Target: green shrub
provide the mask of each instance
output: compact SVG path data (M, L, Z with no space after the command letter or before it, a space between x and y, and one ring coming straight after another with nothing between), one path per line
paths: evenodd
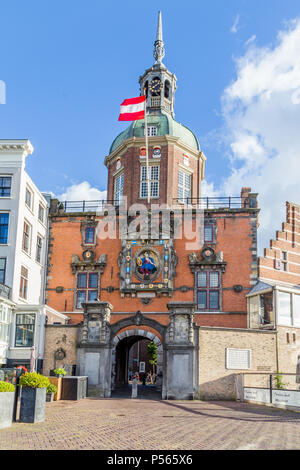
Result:
M12 384L8 382L0 381L0 392L14 392L15 390L15 386Z
M52 393L56 394L57 392L57 387L53 384L50 383L47 387L47 393Z
M46 388L50 383L49 379L41 374L35 372L31 372L25 374L21 376L19 383L20 386L31 388Z
M66 375L66 371L62 368L56 368L58 369L54 369L54 371L53 371L55 375Z

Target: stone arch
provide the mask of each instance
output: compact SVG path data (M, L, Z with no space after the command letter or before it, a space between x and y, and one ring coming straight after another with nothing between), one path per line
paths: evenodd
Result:
M156 381L157 388L161 389L164 372L164 352L163 347L165 332L165 327L157 322L146 318L141 315L139 311L135 316L127 318L118 322L111 327L112 369L111 367L112 375L111 380L112 390L116 387L117 362L117 346L122 342L132 339L134 343L134 336L137 340L144 338L154 342L157 346L157 383Z
M111 325L110 332L110 342L112 343L113 339L121 329L127 329L131 327L135 328L136 327L148 327L155 331L160 339L162 343L165 343L166 332L167 330L167 326L160 323L155 320L146 317L139 311L137 311L136 314L130 317L127 317Z

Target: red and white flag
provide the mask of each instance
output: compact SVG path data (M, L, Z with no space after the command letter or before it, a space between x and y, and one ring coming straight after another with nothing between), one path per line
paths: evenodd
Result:
M133 121L137 120L144 119L145 115L145 95L129 99L125 99L122 104L121 103L120 110L119 121Z

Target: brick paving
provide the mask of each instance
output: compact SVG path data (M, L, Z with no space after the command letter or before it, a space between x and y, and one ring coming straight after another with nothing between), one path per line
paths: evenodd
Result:
M153 399L115 398L108 399L88 398L78 401L59 401L46 404L46 420L42 423L30 424L15 422L12 427L0 430L0 450L177 450L258 450L262 449L273 450L294 450L300 448L300 413L251 404L221 401L213 402L191 401L168 401Z

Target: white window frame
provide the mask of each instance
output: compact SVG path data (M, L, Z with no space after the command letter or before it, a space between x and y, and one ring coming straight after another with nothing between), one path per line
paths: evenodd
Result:
M37 263L42 264L43 252L44 243L44 239L38 232L36 240L36 255L35 259ZM40 260L38 260L38 249L40 245ZM42 240L41 241L41 245L38 244L38 239Z
M160 165L154 164L149 165L150 181L150 198L159 198L160 173ZM148 196L147 170L147 166L144 164L140 166L140 199L146 199ZM156 176L155 178L152 176Z
M26 300L27 300L28 296L28 292L29 274L29 269L25 266L21 265L20 276L19 296L21 299ZM24 268L27 272L27 277L23 276L22 273L22 268ZM22 279L25 279L26 283L26 288L25 290L24 287L25 284L22 283ZM22 284L22 290L21 287L21 282ZM24 297L24 293L26 294Z
M1 196L0 194L0 199L2 199L11 198L12 186L12 175L0 174L0 178L5 178L10 179L10 191L9 196Z
M114 205L118 205L122 200L123 199L124 187L124 171L122 171L114 177ZM119 188L118 186L118 182L120 182L121 181Z
M177 194L177 198L178 202L185 203L192 197L192 174L180 168L178 170L178 175ZM186 178L190 179L189 180L189 184L187 186L186 182ZM182 181L181 183L181 179L180 175L182 175Z
M33 212L34 195L33 191L31 190L29 186L26 186L25 195L25 204L27 208L28 208ZM27 203L27 193L30 194L30 204Z
M148 125L147 128L147 133L148 137L157 136L158 134L158 127L154 125Z
M9 341L10 331L10 327L12 315L11 307L6 304L2 302L0 305L0 343L3 344L7 344Z
M26 254L30 256L31 254L32 236L32 226L25 218L24 220L23 227L22 244L22 251L26 253ZM29 231L28 246L28 251L25 249L24 244L25 225L25 224L29 227Z
M38 216L38 220L43 224L45 224L45 220L46 210L45 206L40 202L39 201ZM43 216L41 219L40 216L40 209L42 209Z
M10 212L8 211L0 211L0 214L6 214L8 215L7 234L6 242L4 243L0 242L0 246L3 245L7 245L9 240L9 236L10 224Z

